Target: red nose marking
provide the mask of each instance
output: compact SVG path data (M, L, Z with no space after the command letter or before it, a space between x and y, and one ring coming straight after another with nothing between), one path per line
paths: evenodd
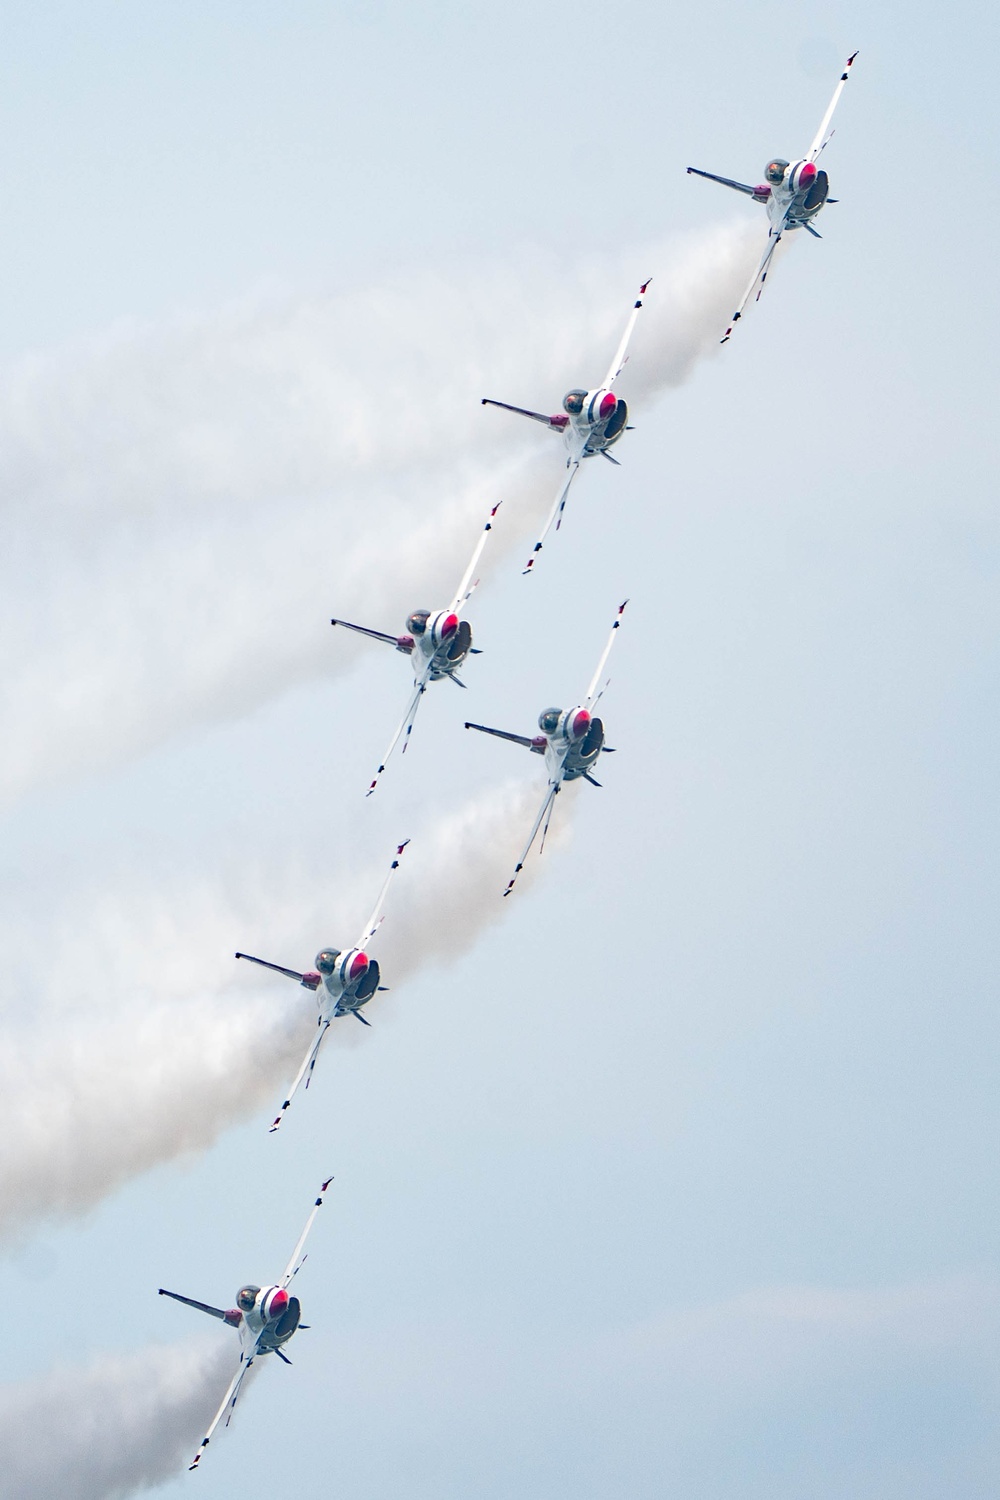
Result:
M577 711L574 717L572 724L572 733L574 737L579 738L583 737L587 731L591 721L591 717L588 711L582 708Z
M349 979L353 981L359 977L364 973L368 966L369 962L365 953L359 952L351 962L349 972Z
M602 398L599 409L600 418L603 420L610 416L615 409L618 401L610 391Z
M269 1320L278 1318L286 1311L290 1297L285 1289L280 1288L273 1293L269 1303L268 1316Z
M457 615L453 613L447 615L440 625L440 633L443 639L455 633L459 623Z
M801 167L799 178L800 185L810 184L817 175L817 169L814 163L808 162Z

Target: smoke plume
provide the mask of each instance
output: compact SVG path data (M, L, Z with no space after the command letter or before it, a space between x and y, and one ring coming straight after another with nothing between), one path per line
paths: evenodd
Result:
M154 1487L174 1475L191 1456L221 1400L236 1365L236 1342L219 1340L153 1347L130 1355L102 1355L82 1369L63 1366L32 1382L0 1386L0 1448L3 1472L2 1491L7 1500L115 1500Z
M262 1131L315 1032L316 1010L313 995L284 978L233 961L233 950L254 938L253 952L305 970L327 942L347 947L359 937L390 862L385 859L331 881L321 864L230 870L223 876L143 889L132 879L122 888L70 897L61 911L48 906L38 918L54 951L74 954L74 978L62 971L22 976L20 985L32 984L30 1027L17 1020L25 1005L23 988L7 997L0 1082L5 1100L6 1144L0 1163L0 1234L15 1235L34 1221L86 1211L130 1178L162 1162L205 1149L230 1125L260 1115ZM391 891L385 927L370 945L392 987L422 968L461 954L510 907L500 898L545 786L534 780L490 790L415 837ZM326 1048L360 1043L364 1034L346 1018L332 1027ZM574 799L571 791L561 798L555 837L564 836ZM538 866L533 858L521 879L527 886ZM28 916L14 916L24 942ZM318 1066L317 1080L331 1063L325 1055ZM308 1096L294 1107L309 1109Z
M168 326L122 325L96 341L20 361L0 381L0 501L6 539L0 566L0 673L5 731L0 751L0 799L127 759L194 725L236 717L297 683L345 669L360 647L328 627L333 612L394 632L413 606L448 602L489 507L507 500L483 564L485 576L532 536L560 475L561 446L534 426L478 405L484 394L552 410L568 385L602 378L641 276L655 275L621 389L641 402L686 379L702 355L712 352L756 255L756 237L745 224L577 267L551 266L413 278L347 297L246 303Z

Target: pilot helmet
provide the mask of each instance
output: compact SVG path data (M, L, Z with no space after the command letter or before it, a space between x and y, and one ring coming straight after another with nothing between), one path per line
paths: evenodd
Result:
M557 730L562 711L558 706L547 709L540 714L538 721L539 727L547 736L552 734Z
M429 610L416 610L408 617L407 624L407 628L410 633L416 636L424 635L430 614Z
M785 171L790 163L781 159L774 159L767 164L764 174L767 182L775 186L780 185L784 179Z
M333 974L341 950L330 948L321 951L316 957L316 969L322 974L328 976Z
M254 1307L257 1295L260 1290L260 1286L248 1285L241 1288L238 1293L236 1299L238 1307L245 1312L251 1311Z
M576 415L582 412L585 399L588 391L575 389L567 393L563 400L563 407L566 412L572 415Z

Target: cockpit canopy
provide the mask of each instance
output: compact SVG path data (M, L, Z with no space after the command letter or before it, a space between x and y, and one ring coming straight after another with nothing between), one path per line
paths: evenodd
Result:
M785 172L789 165L788 161L780 159L773 159L766 165L764 174L767 182L773 186L780 186L784 179Z
M416 610L407 618L407 628L409 632L415 636L419 636L425 633L427 622L430 616L430 611L426 610Z
M563 407L566 412L572 415L581 414L588 391L575 389L568 392L563 399Z
M245 1312L252 1311L255 1305L256 1298L261 1289L258 1285L248 1285L241 1288L237 1294L236 1302L238 1307Z
M562 713L561 707L553 707L547 709L540 714L538 720L539 728L547 735L553 734L557 729Z
M330 948L321 951L316 957L316 969L322 974L326 976L332 975L336 967L341 950Z

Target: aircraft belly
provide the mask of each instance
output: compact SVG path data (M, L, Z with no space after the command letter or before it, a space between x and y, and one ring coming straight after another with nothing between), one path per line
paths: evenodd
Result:
M342 1002L344 993L342 985L336 980L336 976L331 975L329 979L325 979L323 989L316 993L319 1004L321 1022L329 1022L337 1013ZM330 979L335 980L332 985Z
M591 722L589 729L581 742L570 747L566 757L564 774L566 780L576 779L586 774L593 767L600 755L604 740L603 720L595 717Z

